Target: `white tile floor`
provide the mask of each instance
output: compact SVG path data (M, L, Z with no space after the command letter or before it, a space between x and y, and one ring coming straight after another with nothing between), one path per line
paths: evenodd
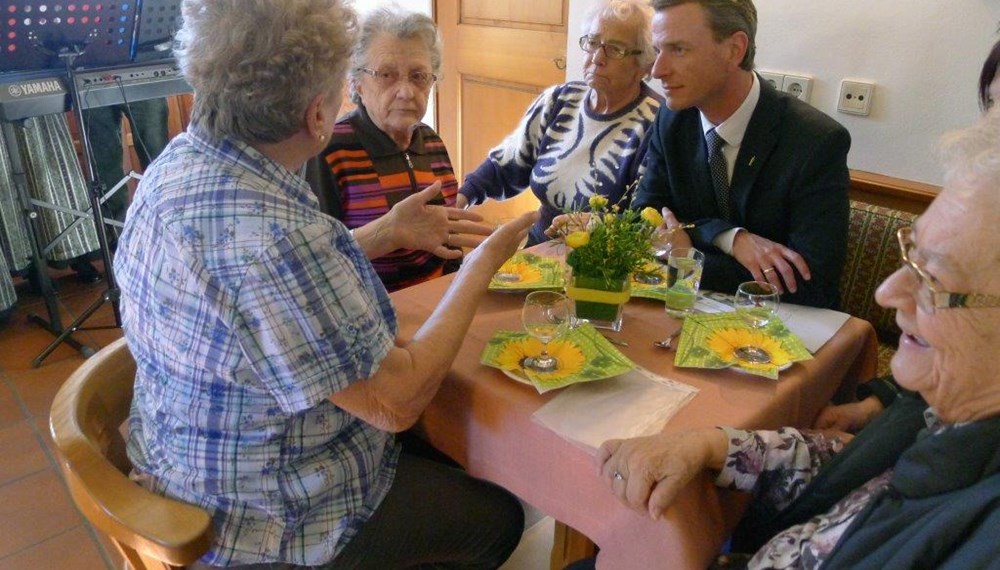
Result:
M554 531L554 520L550 517L543 517L527 528L517 548L505 564L499 570L544 570L549 567Z

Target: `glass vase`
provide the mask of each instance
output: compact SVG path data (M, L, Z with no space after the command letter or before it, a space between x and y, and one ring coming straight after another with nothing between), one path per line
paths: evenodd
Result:
M587 322L597 328L609 329L616 332L620 331L623 323L624 307L630 297L630 282L628 278L620 279L608 279L583 275L569 275L566 286L566 295L574 302L574 323Z

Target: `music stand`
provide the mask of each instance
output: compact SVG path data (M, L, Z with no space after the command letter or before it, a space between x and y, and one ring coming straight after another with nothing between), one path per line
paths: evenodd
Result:
M60 62L65 70L83 152L91 211L105 267L106 288L103 294L62 331L31 363L36 368L64 341L77 346L86 357L90 351L71 338L72 334L83 329L82 324L108 301L112 304L115 326L90 327L86 330L121 328L121 316L118 304L120 294L115 277L105 222L101 212L102 184L94 167L94 154L87 134L76 74L76 65L111 65L129 62L134 52L137 8L133 0L116 2L56 4L34 0L4 0L0 5L0 31L3 39L0 45L6 56L0 64L0 71L23 70L53 67L54 60Z

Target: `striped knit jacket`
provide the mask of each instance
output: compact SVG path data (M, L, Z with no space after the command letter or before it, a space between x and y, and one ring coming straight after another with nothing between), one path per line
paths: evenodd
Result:
M323 211L339 219L349 228L357 228L385 215L394 204L438 180L442 183L443 204L454 206L457 193L457 182L447 150L439 135L427 125L420 124L414 132L409 148L402 150L374 124L362 106L338 119L329 145L318 158L319 168L308 168L307 177L318 197ZM401 249L371 261L387 290L394 291L444 274L445 261L429 252Z

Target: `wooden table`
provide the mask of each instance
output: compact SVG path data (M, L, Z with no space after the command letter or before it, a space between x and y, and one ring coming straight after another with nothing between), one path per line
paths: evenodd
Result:
M574 530L599 545L598 568L620 570L707 568L741 514L745 497L715 488L707 476L693 481L660 522L620 504L600 478L590 454L533 421L531 415L556 394L539 395L534 388L508 379L498 370L481 365L478 360L488 340L497 329L519 330L523 295L491 292L481 304L460 352L440 390L416 428L433 445L466 467L471 474L499 484L570 528L558 527L551 568L559 568L593 550ZM868 322L851 317L812 360L793 365L775 381L734 372L673 368L674 352L652 347L652 340L664 338L680 325L665 315L662 302L634 299L626 306L623 331L616 336L631 344L621 350L637 363L661 375L695 386L701 391L664 427L664 431L721 424L745 428L774 428L784 425L807 426L845 380L870 377L875 369L877 340ZM452 280L446 277L393 293L402 337L408 340L429 315Z

